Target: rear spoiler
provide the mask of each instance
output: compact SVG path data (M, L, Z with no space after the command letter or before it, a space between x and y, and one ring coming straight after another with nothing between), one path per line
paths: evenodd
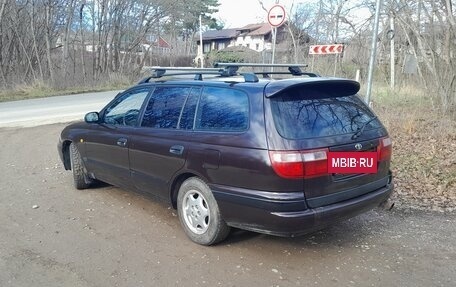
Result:
M282 92L297 88L302 89L316 91L320 92L326 96L333 97L338 97L349 96L357 94L360 89L360 85L357 81L345 79L331 78L305 78L301 79L292 79L280 80L271 82L266 85L264 91L265 97L270 98L276 96Z

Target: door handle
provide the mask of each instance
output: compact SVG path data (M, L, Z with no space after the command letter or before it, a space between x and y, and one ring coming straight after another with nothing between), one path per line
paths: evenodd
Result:
M125 138L119 138L117 141L117 145L121 147L125 147L127 144L128 140Z
M170 147L169 152L172 154L178 155L182 155L184 150L184 147L180 145L175 145Z

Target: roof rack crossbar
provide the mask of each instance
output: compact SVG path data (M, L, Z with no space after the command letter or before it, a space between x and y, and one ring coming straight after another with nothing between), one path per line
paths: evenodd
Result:
M203 72L208 71L219 71L222 69L220 68L205 68L185 67L176 67L156 66L147 66L142 68L144 69L142 70L152 70L150 71L157 70L177 71L199 71Z
M270 74L290 74L294 76L298 76L305 75L312 77L319 77L319 75L314 73L308 72L303 72L301 68L305 68L309 66L306 64L278 64L256 63L215 63L213 67L218 68L233 69L237 70L241 67L251 67L253 68L258 67L262 67L266 68L279 67L288 68L288 72L269 72L265 71L261 72L254 72L254 74L258 74L263 75L263 78L270 78Z
M184 72L178 74L220 74L224 72L224 69L218 68L202 68L180 67L146 67L143 69L147 70L151 70L150 71L152 75L152 78L159 78L164 76L175 75L177 74L175 73L168 73L168 71L179 72Z
M258 77L253 73L238 73L238 67L234 66L222 68L203 68L181 67L161 67L145 67L142 69L151 71L151 76L148 77L139 82L141 83L148 83L152 79L160 78L166 76L192 75L194 75L194 79L199 81L203 80L203 75L217 75L223 77L229 77L236 76L240 75L244 77L245 82L258 82Z
M308 65L306 64L277 64L257 63L228 63L218 62L214 64L215 69L216 68L225 67L283 67L287 68L294 67L308 67Z
M194 75L194 81L203 81L203 75L216 75L223 77L243 76L246 83L247 82L258 82L259 80L257 75L261 75L265 78L270 78L270 75L275 74L290 74L294 76L299 76L306 75L310 77L319 77L319 75L311 72L304 72L300 69L309 65L304 64L272 64L250 63L215 63L213 68L203 68L181 67L162 67L158 66L150 67L144 67L143 70L149 70L152 75L140 81L140 84L144 83L148 83L151 79L155 79L167 76ZM276 72L270 71L238 73L239 67L281 67L288 68L288 72Z
M258 75L262 75L263 78L270 78L270 75L287 75L291 73L289 72L270 72L265 71L261 72L254 72L254 74ZM292 73L293 76L301 76L305 75L311 77L320 77L320 75L315 73L309 72L302 72L298 73Z

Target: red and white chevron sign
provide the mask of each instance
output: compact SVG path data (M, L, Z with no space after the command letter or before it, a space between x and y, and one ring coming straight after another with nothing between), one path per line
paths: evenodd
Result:
M310 46L309 54L314 55L334 54L339 54L343 52L344 46L343 44L334 44L330 45L314 45Z

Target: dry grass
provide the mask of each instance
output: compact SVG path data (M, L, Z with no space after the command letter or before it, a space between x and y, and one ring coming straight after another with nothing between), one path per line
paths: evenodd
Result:
M456 120L454 114L442 114L435 106L431 99L424 92L413 87L407 87L397 91L393 92L387 88L379 88L373 93L374 109L388 129L393 140L393 150L392 167L395 177L395 192L392 198L398 206L422 209L429 209L443 211L456 210Z
M10 90L2 90L0 93L0 102L16 100L45 97L52 95L53 90L48 86L42 82L36 80L35 82L28 84L17 85L14 89Z
M74 94L82 93L114 90L125 89L132 85L131 81L125 77L117 75L113 75L106 81L98 85L73 87L64 89L53 88L39 81L26 85L17 85L14 89L0 91L0 102L14 101L21 100L39 98L54 96Z

